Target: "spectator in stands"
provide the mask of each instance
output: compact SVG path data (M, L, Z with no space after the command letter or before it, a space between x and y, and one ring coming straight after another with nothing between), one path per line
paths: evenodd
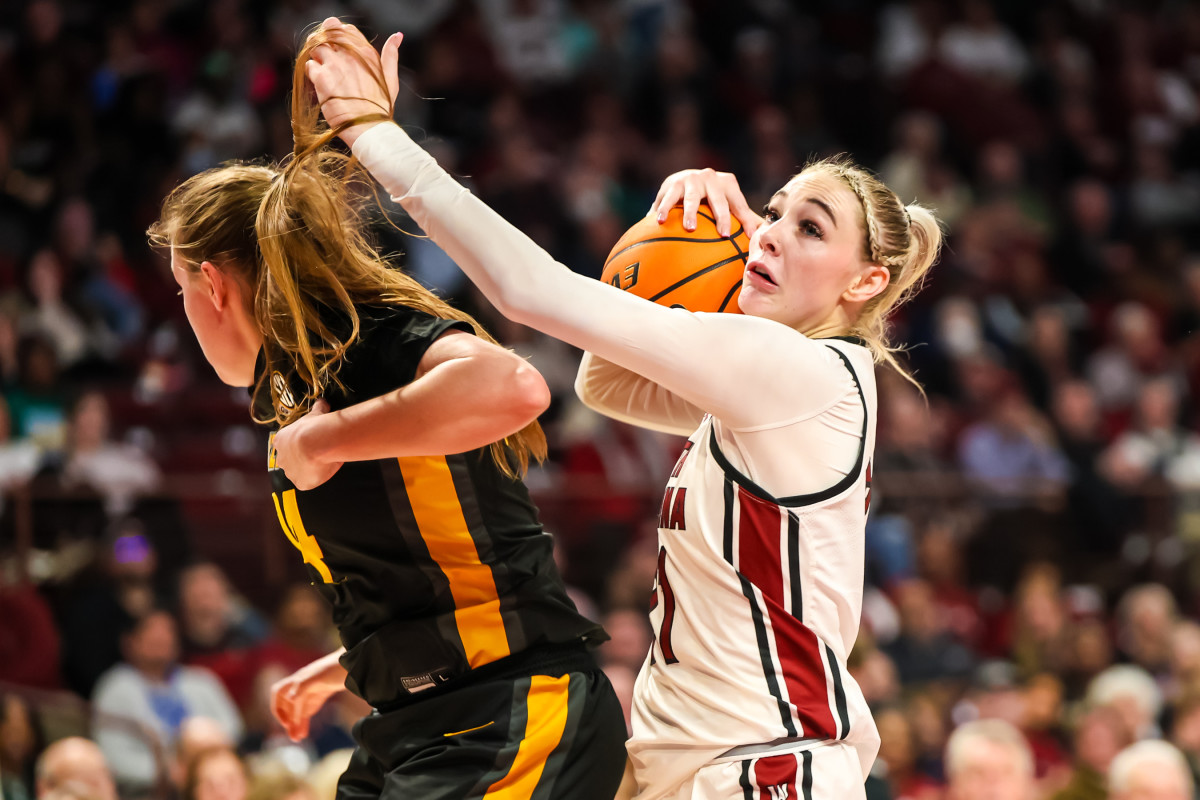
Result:
M35 584L25 579L12 580L0 574L0 645L0 684L6 683L49 689L59 688L61 679L59 662L61 646L60 632L50 606Z
M1104 800L1107 796L1107 778L1112 761L1120 751L1132 742L1132 736L1120 714L1111 708L1097 707L1083 714L1076 723L1073 735L1074 769L1067 784L1052 796L1052 800Z
M1086 701L1089 707L1105 707L1114 709L1121 717L1134 739L1138 740L1156 737L1160 733L1159 720L1163 702L1161 691L1150 674L1140 667L1127 664L1120 664L1108 668L1095 677L1089 686Z
M1124 488L1133 488L1150 479L1165 480L1170 485L1183 489L1200 489L1200 435L1182 426L1179 419L1180 401L1178 382L1168 376L1146 380L1139 390L1136 403L1136 425L1116 439L1104 457L1123 479Z
M115 782L101 749L92 741L79 737L69 737L53 742L39 757L36 767L37 800L48 800L53 797L80 797L89 800L118 800Z
M32 800L34 791L35 759L42 746L40 726L29 703L19 694L0 692L0 795L7 800Z
M1178 749L1166 741L1151 740L1137 742L1124 749L1114 758L1110 767L1108 781L1111 800L1192 800L1194 786L1190 770L1185 759Z
M1020 388L1010 384L993 402L986 419L966 429L960 441L959 451L960 463L967 478L994 507L1011 507L1024 504L1030 499L1059 497L1065 489L1068 473L1067 462L1058 448L1050 425L1033 406Z
M1137 401L1143 384L1151 378L1169 373L1171 354L1164 340L1160 321L1145 304L1131 300L1120 304L1111 314L1108 324L1108 342L1092 354L1087 363L1087 377L1094 388L1103 411L1118 415L1128 413ZM1155 407L1151 412L1163 410Z
M65 443L67 426L66 401L66 388L60 375L58 358L50 341L39 335L22 336L18 348L19 375L17 383L5 392L15 436L32 442L44 452L55 453L60 452Z
M952 732L946 747L947 800L1035 800L1034 765L1029 747L1020 731L1009 723L996 719L986 719L966 723Z
M911 722L900 707L891 707L876 713L875 720L880 733L881 743L878 760L886 766L886 777L893 797L909 800L937 800L941 793L939 783L917 768L917 755Z
M178 737L181 724L189 716L206 716L218 721L232 740L237 741L241 736L242 722L237 710L218 680L208 670L178 665L179 646L175 620L166 611L153 610L134 622L122 639L123 660L100 677L92 697L95 735L119 783L135 792L148 789L166 775L154 752L169 752ZM155 745L129 731L129 720L141 727L147 736L157 740Z
M246 800L249 789L249 777L245 765L235 750L229 747L215 747L199 752L192 760L182 794L182 800Z
M353 750L348 748L329 753L309 769L306 775L306 779L313 788L317 800L335 800L336 787L340 777L349 764Z
M229 734L221 724L215 720L207 717L194 716L186 719L181 723L171 758L170 769L171 781L176 790L182 795L194 762L199 755L213 749L227 749L235 746Z
M240 708L248 699L250 687L257 666L253 650L268 634L268 625L260 615L233 591L225 574L216 564L205 562L189 566L180 573L178 580L178 607L183 663L207 668L215 673Z
M1180 751L1188 762L1194 784L1200 774L1200 694L1193 688L1177 700L1172 709L1172 722L1170 734L1170 740Z
M1167 588L1161 584L1151 583L1137 585L1129 589L1121 598L1116 608L1116 642L1119 649L1128 661L1141 667L1157 678L1161 683L1165 683L1171 670L1172 636L1179 617L1175 599Z
M80 308L74 296L74 281L66 273L59 256L47 247L35 253L29 265L29 291L33 301L31 308L23 314L20 323L23 330L45 336L53 345L59 362L66 371L87 366L87 362L95 360L108 361L116 355L119 343L114 334L103 325L94 321Z
M9 405L4 396L0 394L0 510L4 507L2 498L5 493L19 487L26 485L39 469L42 458L40 449L29 439L14 438Z
M138 498L156 491L161 481L161 473L156 463L137 446L116 442L111 439L108 402L100 391L87 391L77 398L70 413L66 446L60 462L52 469L60 485L66 491L84 489L100 495L108 516L115 518L132 511Z
M60 597L59 616L62 634L63 676L68 687L83 697L90 697L97 678L121 659L121 634L132 620L144 615L159 602L155 589L159 557L138 520L127 518L112 523L100 543L93 565L64 588Z
M54 227L54 249L71 284L77 288L79 304L88 319L92 320L90 328L102 336L107 348L115 353L121 345L128 343L142 331L142 311L139 301L131 291L132 276L122 254L119 240L109 232L97 237L95 214L91 203L85 197L75 196L64 201L58 211Z
M333 625L330 607L310 584L295 583L286 588L279 604L268 636L257 645L252 656L255 670L259 672L273 666L282 668L285 674L290 674L335 648L336 629Z
M1036 563L1027 567L1014 593L1013 632L1011 655L1021 674L1026 677L1048 670L1057 673L1064 668L1068 652L1066 645L1070 634L1065 604L1062 595L1061 577L1057 567L1046 563Z
M250 788L247 800L319 800L312 786L307 781L283 768L263 774L256 774Z
M1068 507L1075 524L1076 534L1074 540L1081 551L1110 557L1116 552L1131 513L1128 502L1112 483L1102 467L1101 457L1107 446L1095 392L1088 382L1080 379L1071 379L1061 383L1054 389L1051 402L1052 417L1057 437L1070 469L1070 481L1067 496Z
M934 600L932 589L925 580L911 579L896 586L897 603L902 620L901 635L883 647L895 664L903 684L918 684L946 679L965 679L971 672L974 656L952 636Z

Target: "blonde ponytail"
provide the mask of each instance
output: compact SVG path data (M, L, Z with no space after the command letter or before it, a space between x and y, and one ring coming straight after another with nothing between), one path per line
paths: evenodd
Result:
M901 364L896 355L904 349L893 344L889 338L888 319L892 311L907 301L920 289L926 276L938 258L944 234L932 210L916 204L904 206L895 193L875 176L842 156L807 164L800 174L825 171L843 181L857 195L863 214L865 239L864 254L868 260L889 268L890 280L884 291L866 303L849 332L867 342L877 363L886 363L919 390L923 390L912 374Z
M262 374L252 392L257 421L285 426L299 418L331 385L344 389L337 376L348 350L359 340L361 325L357 305L403 306L441 318L467 322L481 339L496 342L471 316L450 306L409 276L385 263L367 236L360 215L361 199L376 192L374 183L353 158L330 146L339 131L354 124L391 118L390 109L351 120L331 131L324 123L303 69L311 50L322 43L338 44L323 31L313 32L297 57L293 79L292 116L294 151L282 164L267 166L231 164L196 175L179 186L165 199L160 219L147 231L154 245L171 247L185 268L194 272L205 259L235 273L254 291L253 314L263 335L269 363L284 360L304 387L305 396L284 404L278 385ZM542 462L548 450L544 433L536 421L489 448L497 467L512 478L526 471L531 457ZM329 314L348 323L348 330L335 325Z

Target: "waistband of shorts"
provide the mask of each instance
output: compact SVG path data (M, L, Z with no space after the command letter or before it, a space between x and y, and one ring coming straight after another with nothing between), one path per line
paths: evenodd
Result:
M568 642L541 644L473 669L460 676L422 691L403 695L392 701L375 703L373 708L383 713L414 705L423 701L465 688L489 682L512 680L537 675L561 676L573 672L591 672L599 669L596 659L582 639Z
M791 752L798 752L839 740L816 738L786 738L768 742L734 747L714 758L714 762L741 760Z

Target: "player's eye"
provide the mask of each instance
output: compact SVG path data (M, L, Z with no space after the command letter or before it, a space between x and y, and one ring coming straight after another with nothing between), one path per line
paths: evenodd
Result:
M805 220L800 223L800 229L804 235L813 237L819 239L823 238L823 230L811 220Z
M779 214L769 205L763 207L762 214L765 222L772 223L779 220Z

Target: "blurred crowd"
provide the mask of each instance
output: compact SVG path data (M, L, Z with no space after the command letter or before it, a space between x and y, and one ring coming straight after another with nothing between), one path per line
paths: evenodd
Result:
M148 249L144 233L166 192L184 178L230 159L277 159L291 151L288 105L293 56L309 25L336 14L379 36L405 31L397 118L474 191L573 270L597 277L610 247L648 208L661 179L679 168L732 170L756 208L809 158L847 152L945 221L949 243L927 286L894 324L925 392L882 372L863 630L850 665L875 710L884 745L868 788L873 798L1011 798L1193 797L1200 768L1200 70L1200 5L1170 0L834 0L818 4L763 0L16 0L0 22L0 753L3 798L193 797L202 800L329 800L360 705L346 697L323 711L306 743L290 743L268 713L270 683L337 645L326 607L299 578L297 554L262 542L265 435L250 424L245 395L219 386L188 331L162 254ZM472 313L543 372L555 396L545 420L552 458L529 476L578 604L613 635L600 657L625 701L650 641L644 608L655 565L653 513L681 440L610 423L581 407L571 391L577 352L499 317L397 207L386 202L368 222L398 265ZM80 699L73 726L50 713L66 696Z

